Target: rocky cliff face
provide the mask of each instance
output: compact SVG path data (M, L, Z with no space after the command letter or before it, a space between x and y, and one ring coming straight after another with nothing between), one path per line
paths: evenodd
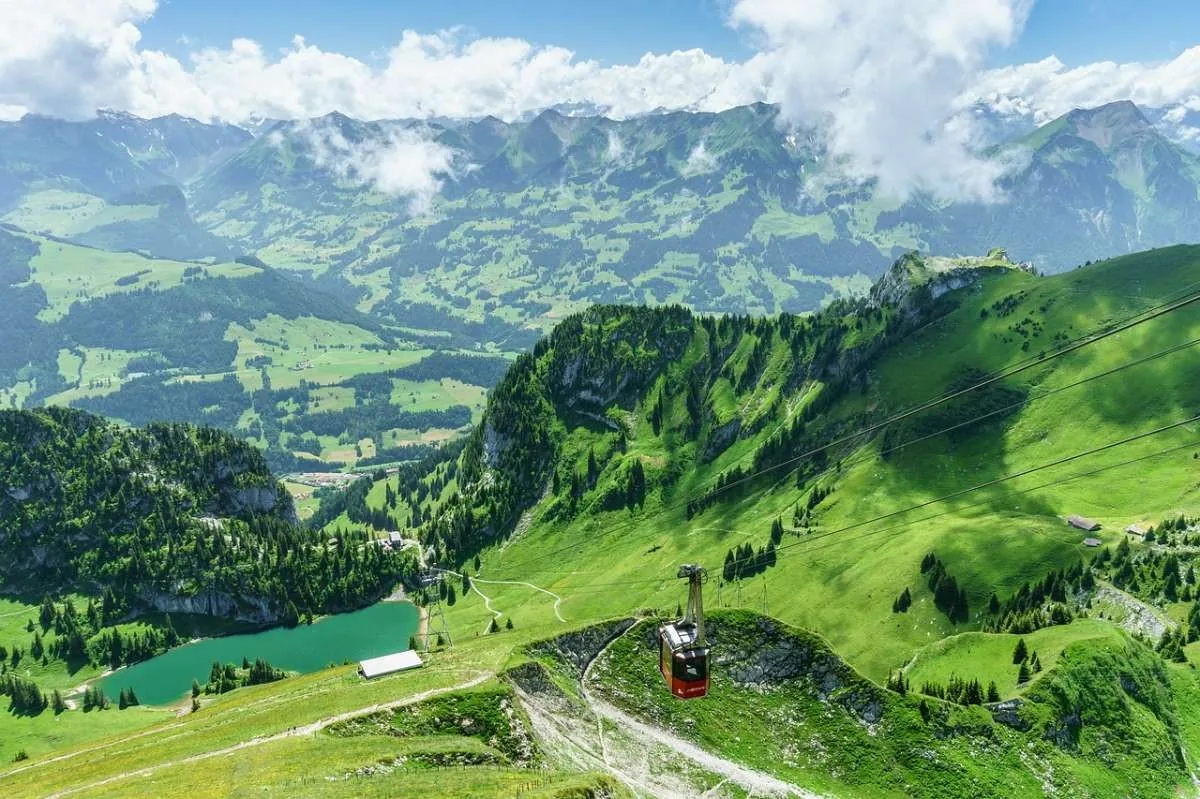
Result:
M149 607L161 613L203 615L255 624L274 624L282 618L280 610L266 598L240 596L235 598L232 594L211 590L189 595L181 589L175 592L145 591L141 597Z
M1032 272L1033 266L1011 262L1004 250L995 250L986 257L948 258L925 258L915 252L902 256L873 286L869 294L870 303L876 307L891 305L910 312L917 311L925 304L953 291L972 285L998 269L1007 269Z

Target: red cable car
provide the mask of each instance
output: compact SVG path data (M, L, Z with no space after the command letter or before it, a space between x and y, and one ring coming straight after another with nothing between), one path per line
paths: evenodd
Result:
M709 671L708 667L709 651L705 636L702 603L702 584L707 574L702 567L692 565L680 566L678 577L689 579L689 589L687 609L684 618L676 622L661 625L659 629L660 661L660 670L673 695L681 699L694 699L706 696L709 685Z

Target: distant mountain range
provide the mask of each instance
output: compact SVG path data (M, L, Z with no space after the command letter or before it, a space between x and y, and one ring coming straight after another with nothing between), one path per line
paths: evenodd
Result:
M0 212L10 225L108 249L132 249L174 258L222 258L253 252L270 265L318 276L324 288L384 320L419 329L466 331L479 342L525 343L563 315L593 302L682 303L704 311L763 312L812 310L833 296L863 291L903 252L916 249L948 255L979 254L998 247L1051 273L1107 256L1200 238L1200 158L1172 142L1130 102L1075 112L992 148L987 155L1021 164L1002 180L1002 202L949 202L928 196L889 200L872 185L841 180L809 135L782 127L777 107L759 104L716 113L665 113L618 121L551 110L513 124L498 119L364 122L336 114L304 122L262 123L255 131L174 117L146 120L112 112L79 124L33 116L0 126ZM413 192L429 202L414 214Z

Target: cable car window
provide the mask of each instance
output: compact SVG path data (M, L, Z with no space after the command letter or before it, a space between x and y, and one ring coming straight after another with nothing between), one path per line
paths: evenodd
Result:
M707 675L707 659L702 653L675 658L673 674L676 679L695 681L704 679Z

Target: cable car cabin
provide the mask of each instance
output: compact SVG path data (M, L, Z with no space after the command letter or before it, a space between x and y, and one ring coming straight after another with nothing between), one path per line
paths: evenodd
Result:
M660 656L660 670L673 695L681 699L694 699L706 696L709 685L708 663L709 649L698 641L700 633L696 624L685 621L662 625L659 630Z

